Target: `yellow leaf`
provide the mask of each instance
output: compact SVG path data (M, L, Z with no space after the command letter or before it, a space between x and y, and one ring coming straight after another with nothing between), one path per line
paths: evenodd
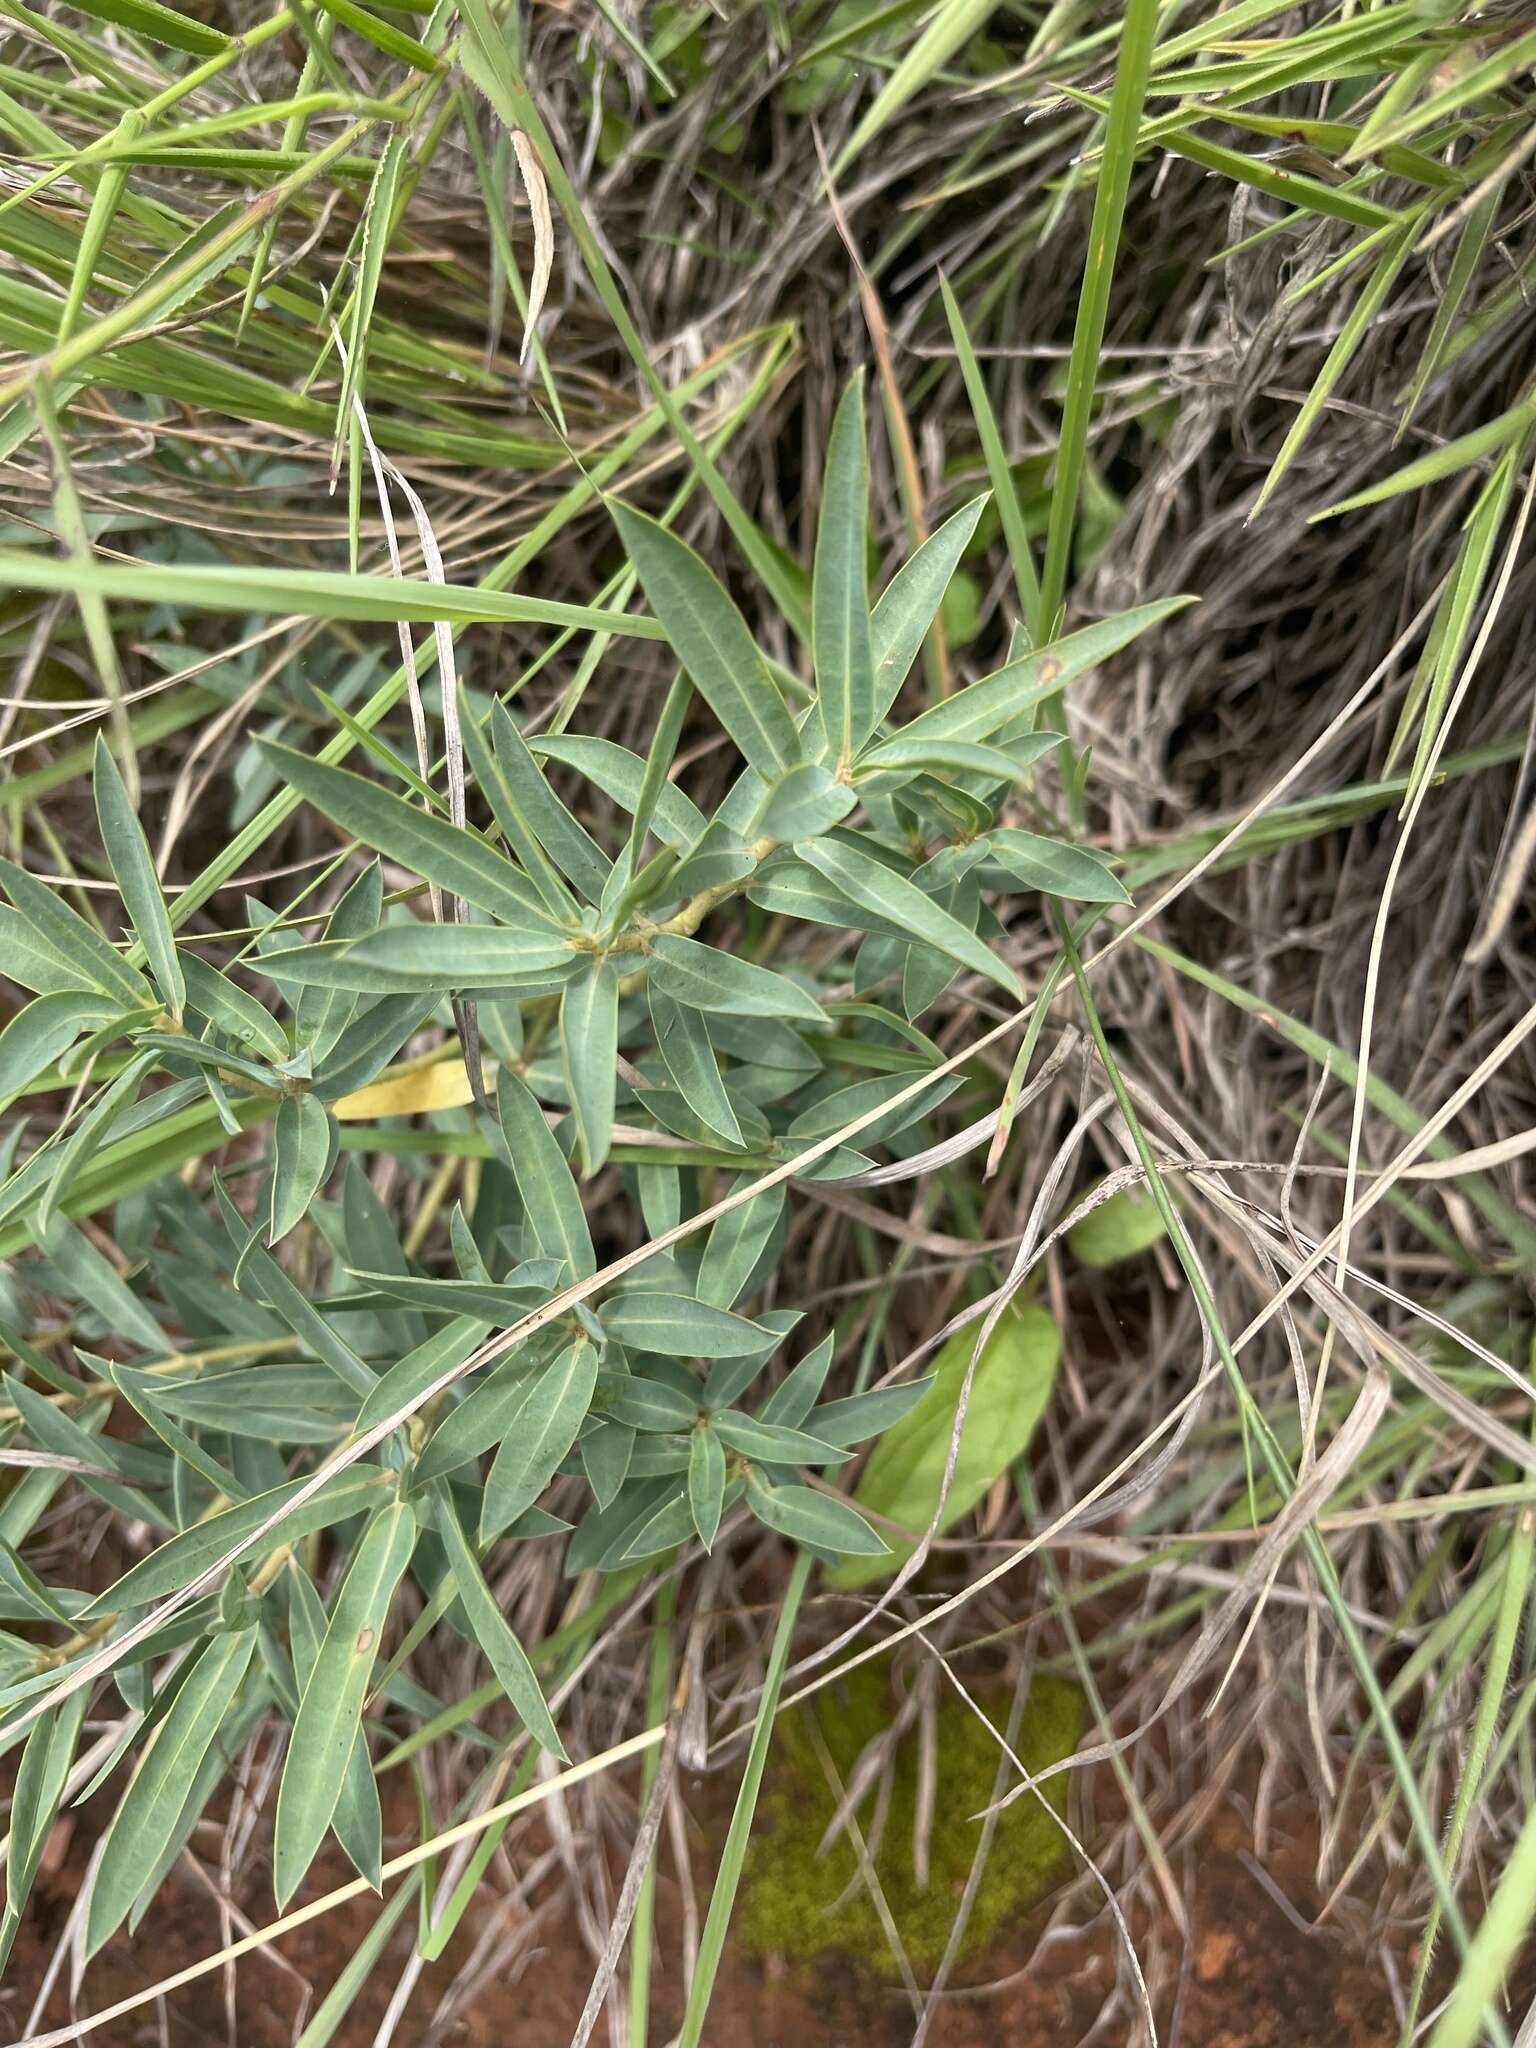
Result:
M339 1121L358 1121L463 1107L474 1099L463 1058L439 1061L371 1084L337 1100L330 1108ZM487 1086L493 1069L487 1068Z

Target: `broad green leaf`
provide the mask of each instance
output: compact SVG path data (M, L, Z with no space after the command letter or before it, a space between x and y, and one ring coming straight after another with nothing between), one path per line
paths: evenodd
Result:
M687 1485L688 1506L694 1529L707 1552L712 1548L721 1519L726 1481L726 1463L721 1441L713 1428L702 1424L693 1430L690 1440Z
M953 1480L938 1528L944 1532L974 1509L995 1482L1023 1453L1051 1394L1060 1347L1057 1329L1044 1310L1033 1306L1005 1311L977 1360ZM937 1508L960 1395L979 1334L979 1325L959 1330L941 1349L928 1391L906 1416L892 1425L872 1450L855 1493L857 1502L914 1534L911 1542L892 1537L892 1556L880 1565L852 1564L838 1568L833 1581L843 1587L863 1585L908 1557Z
M558 983L577 967L580 955L553 933L501 926L415 923L389 925L351 941L322 941L269 954L262 967L280 985L312 986L383 995L442 992L457 987L497 989Z
M1070 1228L1067 1242L1074 1256L1085 1265L1097 1268L1109 1267L1150 1248L1162 1239L1166 1231L1159 1212L1151 1197L1139 1188L1125 1188L1112 1195Z
M323 1104L307 1093L285 1097L279 1106L274 1125L272 1185L269 1243L276 1245L307 1215L330 1167L334 1125Z
M590 1405L597 1375L597 1348L583 1336L560 1353L552 1363L529 1379L516 1412L508 1419L506 1434L486 1479L479 1533L483 1544L511 1525L547 1487L573 1444Z
M362 1710L395 1589L408 1564L416 1537L416 1520L410 1505L397 1500L374 1515L360 1539L337 1596L325 1636L302 1696L278 1793L273 1850L275 1890L279 1906L286 1904L307 1871L331 1823L361 1719Z
M186 989L160 885L146 837L104 736L98 733L95 748L93 779L95 806L103 844L126 911L164 1001L178 1021L185 1007Z
M737 1452L759 1463L785 1465L833 1465L847 1462L852 1453L818 1439L808 1433L781 1425L761 1421L739 1411L724 1408L714 1417L714 1425L724 1443Z
M615 1296L603 1304L601 1315L605 1330L630 1348L682 1359L731 1357L749 1354L771 1341L771 1334L757 1324L728 1311L676 1293L647 1291Z
M876 1576L887 1568L887 1545L862 1517L842 1499L799 1485L773 1486L753 1471L748 1475L747 1504L760 1522L799 1543L848 1558L871 1561L855 1568L863 1575Z
M88 1900L85 1951L93 1955L121 1923L153 1868L180 1815L189 1781L195 1774L243 1680L259 1633L254 1626L214 1637L201 1652L156 1731L111 1823Z
M1103 857L1085 849L1012 828L996 828L987 838L993 859L1028 887L1053 896L1061 896L1088 903L1129 903L1132 898L1112 872Z
M611 958L593 962L586 971L567 983L561 995L560 1038L563 1070L576 1121L584 1174L588 1178L602 1166L609 1152L616 1100L618 1027L618 974Z
M122 1013L117 1002L96 995L68 991L38 996L19 1009L0 1032L0 1102L9 1101L51 1068L84 1032L100 1029Z
M189 1005L219 1030L249 1052L277 1062L286 1060L290 1050L285 1032L260 1002L194 953L188 952L180 960Z
M513 1173L537 1243L547 1255L564 1261L571 1279L583 1279L596 1271L596 1263L581 1198L568 1165L538 1103L525 1083L504 1066L497 1077L497 1109Z
M826 1014L814 998L785 976L680 935L661 933L649 940L650 983L675 1002L697 1009L768 1018L792 1018L811 1023L827 1023Z
M360 776L265 739L260 748L285 781L346 832L427 880L509 925L547 937L557 926L529 879L475 835L425 811Z
M815 553L812 608L813 655L818 691L818 714L830 759L841 767L850 764L877 722L866 577L869 471L866 445L862 373L857 374L837 407L828 448Z
M313 1498L285 1515L281 1510L311 1481L307 1475L266 1491L201 1522L164 1543L99 1596L85 1612L86 1619L151 1605L195 1581L227 1552L246 1541L275 1514L280 1517L268 1540L272 1546L290 1543L368 1509L394 1477L366 1464L352 1467L322 1487Z
M678 1090L702 1121L734 1148L744 1144L740 1124L720 1074L717 1058L700 1012L673 1001L656 986L653 976L647 992L650 1015L659 1054Z
M53 890L8 860L0 857L0 878L18 913L33 930L41 946L76 968L88 986L117 1001L120 1007L133 1010L155 1007L153 993L144 978L128 967L118 952Z
M635 1431L610 1420L605 1420L582 1436L578 1446L582 1469L599 1508L607 1508L617 1496L629 1472L635 1448Z
M865 852L841 841L815 840L800 843L797 854L855 903L904 931L908 936L934 947L1017 997L1022 993L1018 977L970 930L921 889Z
M561 1762L566 1761L566 1754L531 1664L486 1583L472 1549L459 1522L446 1486L434 1488L435 1526L441 1536L460 1601L472 1631L505 1694L534 1740Z
M753 828L755 835L782 843L819 835L838 823L854 806L857 800L855 789L838 779L821 763L801 763L770 789Z
M1130 643L1142 633L1193 600L1184 596L1152 602L1092 625L1035 650L935 704L900 729L900 737L912 746L933 739L984 741Z
M886 718L940 609L944 594L988 502L983 494L962 507L921 544L893 576L873 607L870 623L871 650L874 667L874 724Z
M716 577L692 549L656 522L617 501L610 501L610 509L652 609L673 649L730 739L765 780L775 781L802 757L800 738L762 656L741 615Z

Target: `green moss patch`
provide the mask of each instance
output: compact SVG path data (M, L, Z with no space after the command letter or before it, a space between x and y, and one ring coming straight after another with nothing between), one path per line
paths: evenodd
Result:
M748 1950L805 1959L832 1948L858 1957L883 1974L896 1975L895 1962L846 1831L819 1857L816 1850L836 1806L816 1736L845 1782L863 1748L891 1719L895 1708L888 1662L865 1665L780 1723L745 1880L737 1931ZM919 1890L912 1860L919 1773L918 1736L914 1727L900 1743L875 1869L910 1963L919 1976L933 1973L944 1952L982 1830L978 1815L991 1801L1000 1751L996 1740L957 1696L938 1709L938 1779L927 1886ZM1014 1801L1000 1816L965 1934L961 1958L980 1950L1037 1902L1068 1866L1067 1843L1055 1816L1064 1810L1068 1780L1064 1773L1041 1787L1049 1808L1031 1794ZM1077 1747L1082 1725L1082 1696L1063 1681L1038 1675L1031 1688L1017 1739L1017 1754L1033 1771L1059 1760ZM858 1812L860 1828L869 1830L877 1796L871 1789ZM994 1720L1004 1708L981 1703Z

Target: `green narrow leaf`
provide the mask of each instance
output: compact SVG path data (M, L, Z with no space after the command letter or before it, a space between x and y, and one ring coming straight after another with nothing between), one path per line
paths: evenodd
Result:
M787 1190L782 1182L720 1216L711 1229L699 1265L697 1291L701 1302L729 1310L746 1288L783 1214Z
M381 1889L382 1841L382 1811L364 1730L360 1725L352 1747L332 1823L336 1837L354 1867L376 1891ZM298 1694L301 1698L325 1634L327 1620L321 1597L306 1573L295 1562L288 1573L289 1599L289 1637Z
M497 1110L514 1176L538 1245L546 1254L564 1261L571 1279L586 1278L596 1271L596 1261L579 1191L537 1100L523 1081L504 1066L497 1076Z
M104 847L126 911L164 1001L174 1017L179 1020L185 1007L186 988L160 885L145 834L104 737L98 733L95 745L93 780L95 806Z
M227 1552L239 1546L275 1514L280 1516L269 1537L273 1546L292 1542L367 1510L394 1476L363 1464L342 1473L301 1506L282 1516L281 1509L311 1482L309 1476L294 1479L200 1522L164 1543L91 1603L83 1618L90 1619L151 1605L194 1582Z
M726 1476L726 1462L721 1440L714 1428L702 1423L691 1432L687 1484L688 1505L694 1528L706 1551L712 1549L722 1514Z
M1000 986L1012 997L1023 996L1018 976L996 957L978 936L913 883L864 852L839 841L815 840L800 843L796 852L854 903L904 930L912 938L933 947Z
M96 930L66 904L56 892L7 859L0 857L0 878L15 907L44 947L87 977L87 984L129 1009L153 1008L153 994L146 980L126 965L120 954Z
M1090 851L1012 828L999 828L987 836L993 858L1030 888L1055 896L1069 897L1085 903L1129 903L1132 899L1102 858Z
M332 1820L361 1719L363 1705L396 1585L408 1565L416 1536L415 1515L407 1503L396 1501L375 1515L361 1536L338 1595L324 1639L303 1693L279 1789L273 1849L275 1890L279 1906L285 1905L306 1873Z
M0 1034L0 1103L7 1103L50 1069L84 1032L100 1029L121 1014L117 1002L92 994L68 991L36 997L13 1015Z
M772 1333L739 1315L677 1293L646 1291L617 1296L603 1303L602 1320L606 1331L631 1348L678 1358L717 1358L749 1355L772 1342Z
M492 703L491 719L495 756L503 777L525 813L531 830L549 858L590 903L600 901L612 866L609 859L553 793L507 707L498 699Z
M56 1213L33 1232L39 1247L69 1288L105 1319L109 1327L143 1348L162 1354L175 1350L155 1317L96 1246L79 1230Z
M253 1627L215 1637L200 1654L156 1732L116 1812L103 1849L88 1903L85 1947L87 1955L94 1954L121 1923L153 1869L181 1813L186 1792L246 1674L259 1632Z
M531 1374L545 1367L544 1348L519 1347L510 1357L499 1362L482 1382L474 1386L465 1399L442 1418L416 1463L416 1478L422 1485L449 1474L506 1436L523 1400Z
M987 504L982 494L953 514L908 557L876 601L870 620L870 639L874 673L874 717L876 725L887 716L938 613L945 593Z
M730 1145L739 1148L744 1142L740 1125L721 1076L717 1058L699 1011L674 1002L652 982L646 993L657 1047L668 1073L695 1114Z
M584 1336L565 1349L552 1363L530 1379L515 1413L508 1418L506 1432L485 1484L480 1527L481 1544L490 1541L536 1502L573 1445L589 1408L597 1377L597 1349Z
M837 408L828 447L814 561L812 612L813 656L818 689L818 714L830 757L840 768L849 765L876 725L874 683L866 576L869 473L861 372L852 380Z
M889 1551L885 1542L855 1510L840 1498L800 1485L771 1486L753 1469L748 1476L747 1502L758 1521L798 1543L850 1558L886 1560Z
M655 521L616 501L610 501L610 510L652 608L673 649L721 725L749 763L767 780L776 780L801 758L800 738L762 656L741 615L718 580L693 550Z
M329 987L304 985L294 1005L295 1033L298 1043L309 1048L315 1060L323 1060L355 1012L357 1005L350 992L341 992ZM383 882L380 861L372 859L339 899L326 921L321 944L340 946L369 932L379 924L383 908Z
M584 1175L589 1178L605 1163L610 1147L616 1104L619 978L611 957L594 962L586 973L568 982L561 995L560 1036L563 1069L576 1120Z
M188 1003L220 1031L248 1051L279 1063L287 1059L290 1050L285 1032L259 1001L193 952L180 957Z
M0 1926L0 1970L5 1966L64 1791L91 1693L84 1687L38 1719L29 1734L16 1775L10 1813L10 1837L5 1871L6 1911Z
M715 1426L723 1442L743 1455L760 1463L772 1465L835 1465L847 1462L853 1453L797 1429L761 1421L737 1410L723 1409L715 1416Z
M516 928L548 932L555 924L532 884L512 864L473 835L413 805L357 775L264 739L259 746L284 780L346 832L442 888Z
M680 935L659 933L648 941L651 985L676 1002L693 1008L748 1017L791 1018L810 1023L827 1023L826 1014L814 998L785 976Z
M1140 606L1036 649L930 707L900 729L899 737L910 746L933 740L985 741L1118 651L1149 628L1194 600L1176 597Z
M325 941L273 953L264 959L264 969L277 983L390 996L445 991L457 987L498 990L556 985L575 969L580 956L553 933L500 926L405 923L386 926L344 943Z
M223 32L161 4L161 0L78 0L78 10L88 17L117 24L162 45L205 57L219 54L229 46L229 39Z
M434 1489L435 1525L441 1535L458 1595L471 1628L508 1700L536 1742L561 1762L568 1760L533 1667L492 1595L459 1522L447 1488L440 1482Z
M1038 640L1047 629L1041 613L1041 592L1023 512L985 382L963 314L945 275L940 274L940 291L1004 536L1008 547L1021 614L1032 639Z
M466 698L460 706L460 727L469 767L507 843L556 920L567 925L575 922L578 913L576 904L535 833L520 796L487 739Z
M334 1128L329 1114L319 1099L307 1093L285 1097L279 1106L274 1125L272 1184L269 1243L276 1246L307 1214L330 1168Z

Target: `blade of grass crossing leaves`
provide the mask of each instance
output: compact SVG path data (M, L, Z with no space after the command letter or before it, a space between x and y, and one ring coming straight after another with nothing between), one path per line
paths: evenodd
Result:
M318 1850L334 1814L396 1584L408 1565L416 1536L416 1519L409 1505L397 1500L374 1517L358 1542L300 1704L279 1791L274 1841L274 1882L279 1906L292 1896Z
M1536 1510L1527 1508L1518 1515L1506 1547L1499 1611L1486 1661L1475 1719L1465 1753L1444 1846L1445 1862L1454 1879L1467 1826L1481 1789L1485 1767L1504 1704L1505 1691L1518 1642L1530 1583L1536 1536ZM1404 2043L1413 2039L1435 1952L1440 1920L1440 1902L1434 1901L1425 1927L1402 2030Z
M1040 583L1011 467L1008 462L984 378L964 316L946 277L941 274L940 287L944 306L1010 558L1021 615L1035 644L1044 632Z
M1128 0L1117 46L1117 67L1106 119L1103 155L1095 196L1082 286L1080 290L1051 500L1040 599L1040 632L1051 634L1064 597L1111 287L1157 27L1158 0Z
M699 2048L747 1851L778 1703L800 1606L812 1567L812 1558L804 1552L795 1561L782 1601L744 1770L700 1942L699 1954L678 2039L678 2048Z

